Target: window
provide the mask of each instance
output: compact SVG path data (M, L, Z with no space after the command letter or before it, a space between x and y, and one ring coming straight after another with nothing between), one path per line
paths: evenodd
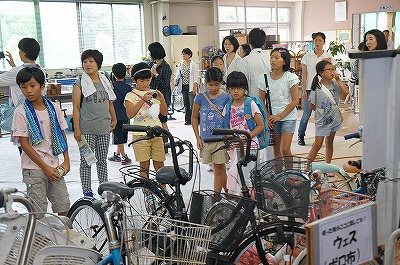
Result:
M79 38L79 34L76 7L76 3L65 3L46 2L40 3L41 25L43 41L42 49L44 56L44 66L49 69L66 68L74 68L81 65L80 61Z
M6 52L4 51L9 51L13 57L15 63L19 65L22 63L19 57L18 43L20 39L27 37L31 37L36 38L37 34L36 33L34 9L33 3L27 2L20 2L17 4L12 1L2 1L0 11L0 50ZM3 58L0 65L0 70L10 69L11 68L7 61Z
M44 67L51 69L81 67L80 54L87 49L98 49L104 56L103 66L110 66L117 62L122 62L126 64L132 64L140 61L140 57L144 52L144 37L142 4L137 3L131 4L88 3L77 3L73 1L49 1L39 2L37 11L32 1L2 1L0 12L0 50L10 51L17 66L22 63L18 57L18 41L25 37L32 37L38 40L41 45L41 52L37 61ZM11 68L5 60L1 60L0 65L0 70L7 70Z
M264 29L267 35L275 35L276 33L275 25L276 17L275 8L267 7L251 6L246 8L247 26L248 30L257 27ZM220 37L224 37L228 34L222 33L231 30L244 30L245 26L244 11L244 6L219 6L218 8L220 32ZM290 39L290 8L278 8L278 32L281 41L288 40Z

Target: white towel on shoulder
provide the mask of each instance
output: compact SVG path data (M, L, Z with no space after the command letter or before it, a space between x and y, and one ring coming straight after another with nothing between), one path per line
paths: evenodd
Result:
M84 97L91 95L96 92L96 89L92 80L89 75L85 72L83 72L81 79L81 87ZM113 87L111 83L107 77L103 74L99 73L99 78L102 84L109 96L109 100L114 101L116 98L114 91L113 92Z

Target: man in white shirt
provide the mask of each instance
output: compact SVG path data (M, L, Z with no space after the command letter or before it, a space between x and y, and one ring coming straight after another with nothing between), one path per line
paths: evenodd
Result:
M270 73L270 58L267 52L262 50L262 47L265 43L266 39L266 35L263 29L258 28L254 28L249 32L248 36L249 44L252 49L249 55L243 58L241 66L241 70L247 78L249 87L249 95L251 96L258 97L259 93L258 83L260 76L266 73Z
M34 67L41 68L35 61L39 55L40 49L40 45L35 39L31 38L23 38L18 42L19 54L21 61L22 59L23 64L19 66L15 65L12 55L8 51L6 54L7 60L12 68L8 71L0 75L0 87L9 87L10 106L17 106L25 100L25 98L16 82L16 77L18 72L22 69L26 67Z
M387 49L389 50L394 49L394 42L391 40L389 40L390 33L389 30L384 30L383 33L387 42Z

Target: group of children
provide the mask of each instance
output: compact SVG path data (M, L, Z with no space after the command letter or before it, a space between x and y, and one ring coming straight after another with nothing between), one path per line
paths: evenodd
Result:
M298 99L298 77L289 72L290 55L287 49L277 48L271 52L271 72L259 78L260 98L265 102L266 91L270 90L272 110L265 122L262 115L266 108L258 105L255 98L250 98L250 113L246 113L249 87L246 77L242 72L232 71L226 78L226 89L221 89L224 82L223 71L215 66L207 69L205 76L208 90L197 94L194 100L191 122L203 163L214 163L214 191L228 190L226 167L229 158L226 151L219 151L211 155L223 143L204 143L204 138L210 136L212 128L231 128L249 131L253 140L252 148L259 149L257 135L264 131L266 123L270 131L274 130L275 137L274 156L291 155L290 147L296 121L296 107ZM150 126L161 125L159 114L167 115L168 109L164 96L159 90L151 90L149 86L153 76L149 65L145 63L138 63L131 68L132 80L137 86L133 89L123 84L124 66L117 64L112 68L118 83L114 83L114 88L108 79L99 72L103 58L98 50L86 50L81 57L84 73L76 82L73 89L74 138L79 141L84 137L95 154L99 182L107 181L107 168L106 164L110 135L110 131L114 130L114 143L119 145L113 160L128 161L122 145L128 140L126 133L119 134L121 125L133 118L133 124ZM23 152L21 156L24 181L27 185L28 195L38 201L43 212L47 210L47 198L51 201L54 213L66 214L69 208L69 196L63 176L71 170L65 133L67 126L59 106L41 95L45 81L44 73L39 69L26 67L18 73L16 80L26 100L16 109L13 136L19 138ZM339 93L348 93L346 88L330 62L322 61L316 66L317 74L312 82L311 108L315 110L316 130L315 142L308 156L310 161L314 160L326 136L327 155L332 156L333 149L332 145L335 132L341 128L342 118L337 105ZM135 158L142 168L149 169L151 159L156 170L164 166L165 156L162 139L158 137L134 143ZM81 153L80 175L85 196L94 196L91 188L90 167ZM126 108L126 113L121 113L114 108L115 102ZM64 159L61 165L58 161L58 154L63 154ZM255 125L250 129L249 120L253 121ZM218 59L214 59L213 65L217 65ZM142 177L147 177L147 173L143 171ZM138 132L133 138L142 136Z

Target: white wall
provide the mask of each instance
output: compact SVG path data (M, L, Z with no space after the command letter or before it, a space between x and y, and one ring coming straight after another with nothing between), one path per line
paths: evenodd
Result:
M323 31L335 31L339 29L352 29L352 14L372 12L384 12L379 10L380 6L389 5L395 5L394 10L400 10L400 0L347 0L347 21L336 22L335 19L334 8L336 0L314 0L310 1L304 2L303 24L304 32L303 36L311 36L312 32Z

